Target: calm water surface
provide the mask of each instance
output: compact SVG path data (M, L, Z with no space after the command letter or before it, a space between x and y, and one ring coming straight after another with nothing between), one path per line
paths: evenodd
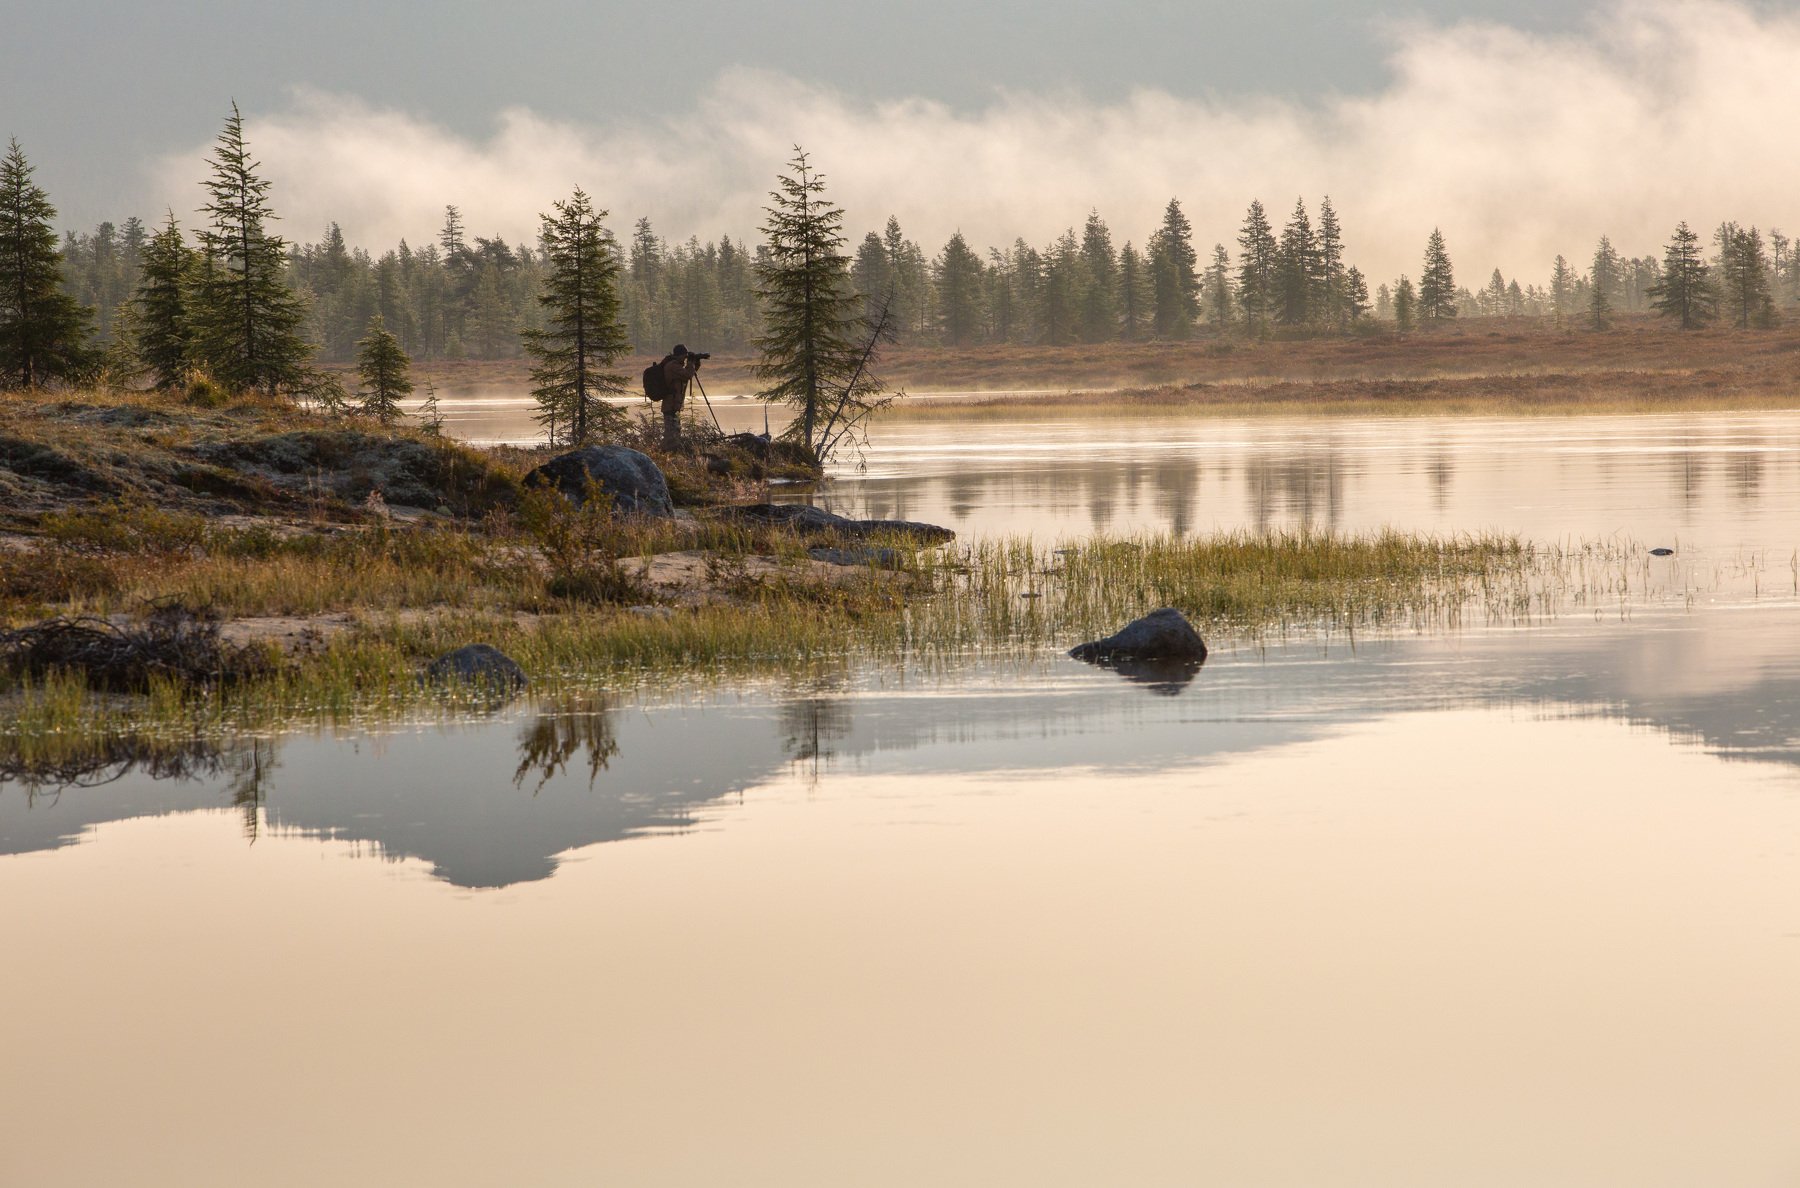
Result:
M13 975L0 982L0 1184L713 1184L1794 1185L1800 1170L1800 599L1793 593L1800 417L1763 416L1516 421L1069 422L893 426L825 497L856 509L1043 536L1264 525L1494 529L1546 540L1625 536L1681 549L1623 604L1526 627L1398 638L1223 645L1190 684L1142 685L1053 656L928 673L883 668L809 679L523 703L452 725L249 740L174 772L110 770L69 788L0 785L0 951Z

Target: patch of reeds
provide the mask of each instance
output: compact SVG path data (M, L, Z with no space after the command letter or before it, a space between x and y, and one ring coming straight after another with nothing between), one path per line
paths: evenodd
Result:
M973 542L912 555L898 574L876 568L827 585L781 576L744 579L736 600L693 606L554 603L541 614L466 605L426 616L363 609L349 628L245 681L205 683L154 674L136 697L102 696L55 666L12 683L13 712L0 721L0 754L53 754L52 741L99 737L220 738L267 732L297 723L344 724L409 715L484 712L492 704L477 692L420 681L427 660L469 642L492 643L525 667L536 695L553 696L587 689L779 673L837 671L855 665L941 666L1010 656L1028 664L1167 604L1185 612L1216 646L1296 635L1441 630L1481 623L1532 621L1574 607L1625 605L1649 578L1648 560L1635 545L1529 547L1510 537L1241 532L1202 537L1097 538L1051 546L1023 539Z

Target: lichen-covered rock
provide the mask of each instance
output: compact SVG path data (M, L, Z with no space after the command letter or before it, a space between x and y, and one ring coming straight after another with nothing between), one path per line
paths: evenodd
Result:
M497 691L513 691L524 688L528 680L520 664L489 644L470 644L442 655L427 666L425 676L428 681L439 683L460 683L478 685Z
M1130 623L1116 633L1101 640L1084 643L1072 649L1069 655L1076 659L1097 663L1124 661L1204 661L1208 652L1202 638L1181 612L1173 608L1161 608Z
M625 446L589 446L558 456L531 471L524 480L527 486L546 485L554 487L577 505L585 501L590 481L613 500L613 509L618 513L665 517L674 514L666 478L653 460L642 453Z

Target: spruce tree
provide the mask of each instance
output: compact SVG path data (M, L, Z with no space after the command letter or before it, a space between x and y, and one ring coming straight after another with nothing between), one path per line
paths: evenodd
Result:
M1199 280L1197 270L1197 255L1192 243L1192 229L1176 198L1171 198L1165 210L1162 224L1152 236L1149 247L1153 278L1156 333L1163 339L1186 339L1198 314Z
M1602 236L1597 246L1590 272L1590 285L1588 311L1590 326L1593 330L1601 331L1609 328L1614 298L1618 291L1620 280L1620 258L1607 236Z
M1365 277L1358 268L1352 266L1344 274L1340 299L1340 312L1346 326L1354 327L1371 312L1370 297Z
M1427 322L1457 317L1457 295L1452 265L1440 230L1435 228L1428 240L1418 292L1418 316Z
M215 266L205 271L196 292L195 351L213 378L235 391L259 389L271 394L302 387L309 349L298 333L305 316L304 305L285 280L286 243L265 226L276 218L267 204L268 182L257 174L260 163L252 160L244 138L241 114L235 104L212 154L212 177L203 184L210 199L202 208L212 222L200 235L204 251Z
M1229 256L1223 244L1215 244L1212 255L1212 260L1206 275L1205 288L1206 302L1209 318L1220 331L1228 330L1233 322L1234 297Z
M1717 315L1717 297L1712 285L1708 268L1701 255L1699 238L1683 220L1676 228L1666 248L1661 279L1650 291L1651 306L1663 315L1677 318L1682 330L1699 329Z
M1276 315L1282 326L1303 327L1315 320L1322 268L1317 243L1303 199L1298 200L1288 223L1284 228L1278 244Z
M1769 263L1760 233L1754 226L1747 229L1728 223L1720 232L1722 243L1720 270L1726 306L1733 324L1740 328L1770 328L1778 319L1769 282Z
M1083 232L1080 253L1084 273L1081 307L1082 340L1091 343L1110 341L1118 337L1118 264L1108 227L1095 210L1090 210Z
M857 249L851 269L852 285L862 298L864 317L871 319L877 317L883 307L893 297L894 273L885 244L881 236L872 231L866 234Z
M1080 330L1079 319L1086 278L1079 247L1073 229L1069 227L1046 252L1041 295L1041 316L1045 340L1050 346L1062 346L1076 341Z
M65 292L53 221L57 214L44 191L30 180L33 172L15 138L0 165L0 387L33 387L79 380L97 361L87 344L91 312Z
M595 211L587 195L578 186L569 200L554 202L553 213L543 215L540 236L546 270L537 302L544 315L544 327L522 332L524 348L533 361L530 374L539 411L536 418L545 427L551 444L585 445L598 432L622 429L627 416L619 407L603 402L604 395L624 396L626 376L609 369L631 350L624 330L619 292L620 256L603 224L607 211Z
M1393 310L1397 333L1404 334L1409 332L1415 327L1416 311L1416 302L1414 286L1409 277L1403 274L1396 284L1393 297Z
M366 335L357 342L357 364L361 385L359 392L359 412L389 426L403 416L399 401L412 392L414 386L410 378L410 360L396 337L386 329L383 317L378 312L369 321Z
M791 431L822 460L882 402L882 387L869 369L881 325L870 326L860 315L860 301L849 282L847 257L843 254L842 211L825 197L824 177L814 170L806 153L797 146L786 172L778 175L765 221L766 251L757 266L758 294L763 303L764 327L755 344L761 354L754 371L767 384L758 394L761 400L791 404L799 414ZM889 219L890 239L899 238L898 221Z
M1320 291L1318 301L1321 321L1331 330L1339 330L1360 316L1347 308L1348 278L1343 261L1344 250L1341 226L1328 194L1320 203L1317 233ZM1363 305L1367 305L1366 282Z
M1480 299L1484 312L1490 316L1501 316L1508 312L1507 286L1500 269L1495 268L1487 285L1482 292Z
M952 347L968 345L978 338L982 317L983 267L979 257L970 249L959 230L952 235L939 257L935 268L939 294L938 307L942 341Z
M164 227L150 238L143 250L133 316L135 354L140 364L151 374L154 386L165 391L181 388L193 363L193 287L197 254L186 243L171 211Z
M1119 255L1121 334L1125 342L1136 342L1143 338L1150 323L1153 307L1153 293L1146 263L1133 244L1128 241L1122 248Z
M1243 313L1246 332L1253 337L1267 335L1276 294L1278 246L1260 200L1252 200L1238 237L1240 249L1238 279L1238 301Z
M1564 256L1559 253L1553 264L1550 293L1551 311L1558 325L1562 325L1569 314L1573 312L1578 278Z

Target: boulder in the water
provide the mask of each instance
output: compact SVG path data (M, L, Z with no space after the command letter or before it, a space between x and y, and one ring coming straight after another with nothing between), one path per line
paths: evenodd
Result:
M1170 661L1203 662L1207 655L1207 648L1201 636L1181 612L1173 608L1161 608L1130 623L1111 636L1079 645L1068 653L1074 658L1095 663L1115 663L1125 661Z
M510 692L523 688L529 681L518 663L493 646L483 643L465 646L444 654L430 663L425 670L425 679L438 683L458 683L476 685L498 692Z
M559 455L528 473L524 479L526 486L551 485L573 502L579 504L585 501L590 483L610 497L617 513L665 517L673 515L673 509L666 478L653 460L641 452L622 446L608 445L587 447Z

